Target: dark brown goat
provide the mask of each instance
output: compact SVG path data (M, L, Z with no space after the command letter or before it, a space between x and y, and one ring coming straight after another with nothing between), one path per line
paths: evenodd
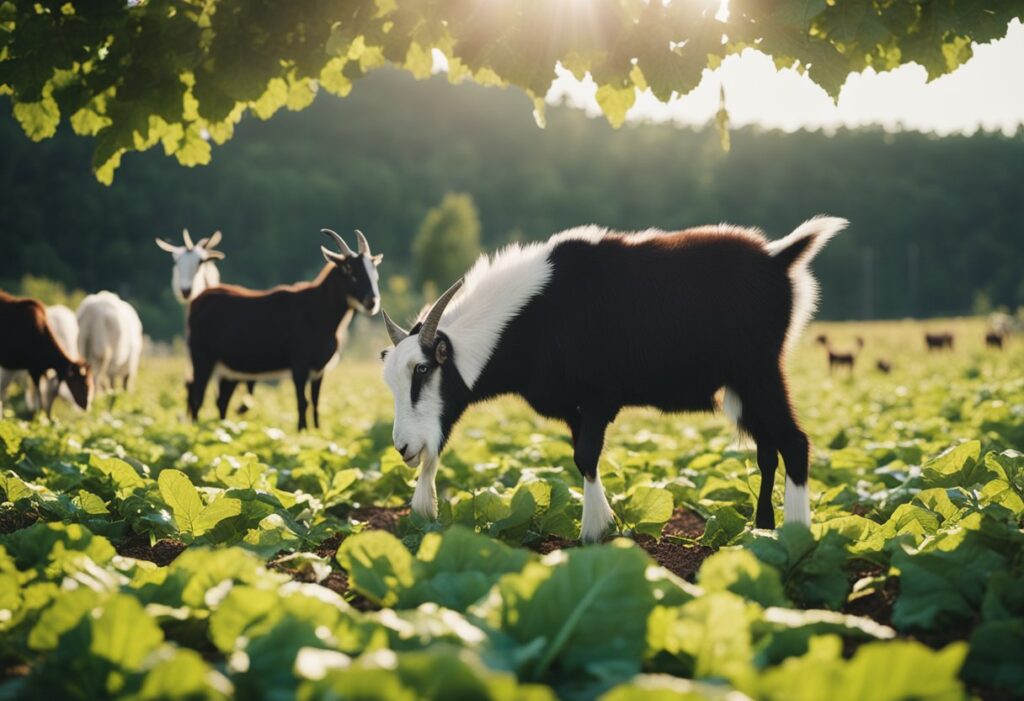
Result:
M36 299L15 297L0 291L0 328L3 332L0 336L0 367L12 370L26 370L31 380L32 386L39 395L45 399L45 411L49 417L56 391L45 397L40 388L40 382L48 371L53 370L60 382L65 383L77 405L84 409L88 407L92 392L92 378L90 368L85 362L72 358L56 338L48 324L45 307Z
M359 253L353 252L336 233L330 232L343 252L335 253L321 247L327 264L312 282L277 287L267 291L256 291L228 285L209 288L191 302L188 315L188 344L193 366L193 379L187 383L189 415L197 420L208 382L215 375L221 379L217 403L221 418L225 417L230 398L239 381L290 375L294 383L298 406L298 430L306 429L306 383L310 383L314 426L319 427L318 403L323 373L339 349L338 331L348 325L356 308L372 316L379 310L380 302L376 268L382 257L372 255L364 237L360 234Z
M844 353L833 350L828 339L825 335L819 335L815 341L824 346L827 352L829 365L829 373L838 368L845 368L852 373L856 360L857 356L864 345L864 341L862 337L856 337L857 351L853 351Z
M878 359L876 362L876 369L884 374L890 374L892 370L892 366L890 362L884 359Z
M993 348L1003 349L1006 336L1006 334L1001 331L991 330L986 333L985 339L986 347Z
M946 349L953 350L954 344L954 337L952 333L948 332L934 333L925 333L926 346L928 351L933 351Z

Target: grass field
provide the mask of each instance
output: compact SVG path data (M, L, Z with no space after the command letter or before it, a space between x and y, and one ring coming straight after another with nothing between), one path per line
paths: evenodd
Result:
M456 431L439 472L440 523L425 522L407 512L415 475L391 448L391 401L376 361L343 362L324 382L320 429L296 436L293 388L260 385L252 412L216 422L212 387L198 427L184 421L183 358L148 358L133 394L100 399L87 414L62 405L54 423L19 418L20 399L8 403L0 427L0 661L4 667L0 698L267 699L553 698L774 700L1024 698L1024 531L1024 343L1014 338L1003 352L983 348L983 320L818 325L811 328L789 362L795 405L814 446L811 473L813 528L791 525L774 532L750 530L759 481L751 448L721 416L626 411L610 430L601 470L622 536L600 546L576 547L582 492L566 430L511 398L471 409ZM857 334L867 342L853 372L830 375L816 334L827 333L837 349L852 349ZM925 353L924 329L956 331L955 352ZM880 357L894 365L888 376L873 368ZM774 498L781 524L782 476Z

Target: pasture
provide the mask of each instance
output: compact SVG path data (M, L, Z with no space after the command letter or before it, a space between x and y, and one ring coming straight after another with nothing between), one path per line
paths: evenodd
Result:
M19 398L7 403L0 427L0 633L4 698L366 698L416 698L795 699L895 699L1021 698L1024 693L1024 455L1024 344L1012 337L1003 352L984 348L984 319L813 325L788 361L797 413L814 446L810 473L812 529L794 523L773 531L751 530L760 479L751 448L722 415L661 415L640 409L623 412L608 433L600 470L621 536L598 546L578 547L581 489L567 430L510 398L470 409L454 433L438 474L440 521L431 523L409 513L415 473L391 447L392 403L367 338L357 339L362 359L347 358L324 379L320 429L296 434L291 383L258 386L252 411L218 422L211 387L197 426L185 421L184 357L144 357L135 391L98 399L87 414L60 402L54 422L23 420ZM828 372L826 351L813 340L825 332L836 349L853 350L858 334L867 342L852 371ZM956 350L926 353L924 331L953 330ZM782 475L777 476L775 506L782 523ZM874 369L878 358L893 363L890 375Z

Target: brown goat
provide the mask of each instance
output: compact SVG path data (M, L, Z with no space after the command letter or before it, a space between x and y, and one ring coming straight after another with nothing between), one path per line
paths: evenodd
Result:
M19 298L0 291L0 329L4 330L0 337L0 367L12 370L26 370L36 393L45 399L45 412L50 415L55 392L44 397L39 384L48 371L53 370L59 382L66 384L76 404L84 409L88 407L92 393L92 374L86 362L72 358L53 333L48 323L45 308L39 301L29 298Z
M952 333L948 332L934 333L925 333L926 346L928 351L933 351L947 349L952 351L954 347L954 337Z
M1006 336L1004 332L993 330L986 332L985 341L987 348L994 348L1003 349Z
M187 383L189 415L196 421L210 378L220 377L220 392L217 402L221 418L225 417L230 398L239 381L290 375L295 385L299 416L298 430L306 429L306 386L309 382L314 426L319 427L318 403L323 373L339 349L338 331L348 325L356 309L372 316L380 309L377 269L381 256L373 256L365 239L359 231L359 252L355 253L334 233L330 232L343 252L337 253L321 248L327 264L312 282L280 286L263 292L230 285L211 287L192 301L188 314L188 344L193 367L193 379Z
M827 352L830 375L836 368L845 368L852 373L856 360L857 356L864 345L864 341L862 337L856 337L857 351L845 352L837 352L832 349L829 339L823 334L817 337L816 342L825 347Z

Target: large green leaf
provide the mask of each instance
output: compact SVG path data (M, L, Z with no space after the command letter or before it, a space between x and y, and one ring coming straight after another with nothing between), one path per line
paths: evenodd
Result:
M851 660L845 661L841 659L838 641L826 639L811 646L810 652L804 657L790 659L766 672L759 683L761 697L770 701L819 701L825 698L836 701L855 701L867 698L879 701L908 701L912 699L926 699L938 701L962 701L964 693L958 674L967 651L964 643L953 644L940 651L933 651L918 642L899 641L867 644L859 648Z
M411 589L415 582L413 572L413 558L402 542L389 533L382 531L370 531L347 538L336 553L338 562L347 572L352 586L360 593L381 606L393 606L399 602L400 592Z
M495 586L495 591L475 609L476 613L533 652L521 662L521 674L530 679L554 677L572 678L581 674L603 679L628 676L638 672L646 640L646 619L654 605L654 599L644 574L650 562L646 555L628 541L618 540L611 544L580 549L546 559L541 563L528 563L521 573L504 575Z

